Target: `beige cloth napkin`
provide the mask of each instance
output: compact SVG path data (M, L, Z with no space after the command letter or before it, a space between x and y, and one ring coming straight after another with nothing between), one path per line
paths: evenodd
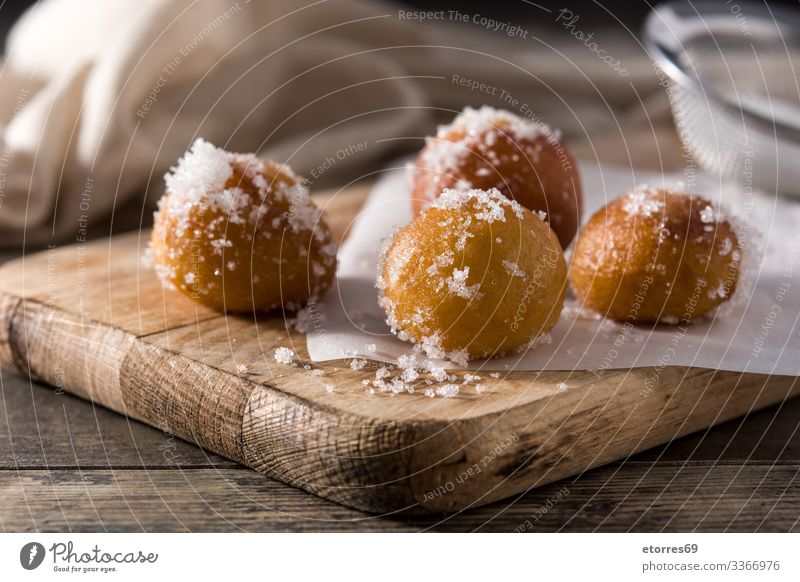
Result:
M393 155L420 148L422 137L464 105L487 103L520 111L522 104L578 142L609 131L623 135L626 124L643 125L650 107L638 100L657 99L659 116L666 112L654 72L642 48L631 38L598 34L596 41L625 66L627 75L622 76L575 36L551 12L538 14L548 33L531 28L513 39L478 22L416 22L401 15L402 7L375 1L324 0L306 4L290 0L153 0L135 3L128 0L45 0L24 14L9 35L0 80L0 247L81 241L88 233L106 233L150 222L153 203L163 193L163 174L198 135L234 151L255 151L288 164L309 178L313 188L370 174ZM485 83L485 88L460 85L459 78Z

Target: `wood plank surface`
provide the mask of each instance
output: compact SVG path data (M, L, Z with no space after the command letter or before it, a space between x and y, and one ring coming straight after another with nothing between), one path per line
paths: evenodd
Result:
M141 423L125 418L103 407L91 405L62 391L40 386L27 380L3 373L0 382L2 397L0 404L0 470L55 469L87 469L118 467L135 468L234 467L238 464L193 445L167 432L154 430Z
M319 498L246 469L174 437L47 386L42 386L0 371L0 531L556 531L798 531L800 496L800 399L794 399L636 455L624 463L617 463L486 506L446 515L409 519L365 514ZM566 485L569 493L548 507Z
M659 465L631 464L624 473L615 464L591 472L578 481L564 481L548 485L519 499L464 512L419 518L370 515L312 497L295 488L286 487L246 469L233 468L166 470L38 470L0 473L0 515L4 516L3 531L251 531L488 531L523 532L571 531L799 531L800 499L786 493L783 483L797 484L800 465L714 466L677 466L667 463Z
M354 372L341 362L322 365L323 377L313 376L301 367L278 366L271 357L274 347L290 344L302 362L308 361L302 336L289 332L282 317L224 317L161 288L151 271L141 266L140 257L146 233L134 233L77 247L64 247L13 261L0 269L0 362L17 372L51 384L204 447L282 481L343 504L372 512L442 512L488 504L593 468L783 400L798 393L796 378L727 373L700 369L668 368L661 372L651 394L641 395L648 369L611 371L599 378L589 373L513 373L485 382L490 389L484 395L465 390L456 399L429 399L422 395L365 394L362 382L371 372ZM324 203L334 218L334 230L342 237L365 195L365 189L339 192ZM336 387L331 394L323 388L328 382ZM244 363L247 373L236 371Z

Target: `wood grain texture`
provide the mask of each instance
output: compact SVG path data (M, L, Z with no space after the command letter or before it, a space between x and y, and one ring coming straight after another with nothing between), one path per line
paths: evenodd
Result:
M800 490L797 486L800 463L800 398L788 401L641 453L622 463L616 463L482 507L452 514L410 519L365 514L322 499L240 467L239 473L207 469L235 469L238 465L174 437L77 398L0 371L0 530L9 531L285 531L406 531L410 530L479 531L690 531L796 531ZM568 493L554 505L552 501L566 485ZM117 487L108 486L115 477Z
M180 469L190 467L238 467L237 463L216 455L176 437L167 431L154 430L144 424L116 414L103 407L92 405L65 392L42 386L3 371L0 377L0 471L64 469L84 470L102 468L131 468Z
M366 395L361 381L372 373L351 371L342 362L323 366L323 377L313 376L301 367L278 366L271 357L274 347L288 345L306 362L304 337L287 331L283 318L223 317L161 288L152 273L140 265L139 256L146 233L135 233L85 245L53 250L8 263L0 269L0 362L11 370L54 385L328 499L370 512L443 512L484 505L596 467L790 397L798 392L796 378L725 373L698 369L666 368L650 394L641 392L650 370L610 371L600 378L588 373L512 373L499 380L487 380L488 394L465 391L456 399L430 399L420 395ZM325 202L337 233L342 237L365 193L344 191ZM558 382L567 382L567 390L557 389ZM243 363L248 372L236 372Z
M63 468L128 468L235 467L240 465L174 436L170 432L153 428L68 393L0 369L0 470ZM800 398L795 398L653 448L631 457L627 463L717 464L800 464Z
M316 498L242 468L163 470L37 470L0 473L0 529L14 532L91 531L316 531L425 531L546 532L569 531L642 532L731 531L800 531L800 497L788 493L784 484L797 484L800 465L709 466L633 463L623 472L617 464L592 471L576 481L567 480L547 485L518 499L514 498L469 511L420 517L374 516Z

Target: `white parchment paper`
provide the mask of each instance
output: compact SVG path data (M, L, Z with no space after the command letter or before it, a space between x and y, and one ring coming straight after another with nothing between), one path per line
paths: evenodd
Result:
M761 234L761 243L753 246L751 284L733 306L729 306L711 319L686 326L630 327L582 316L576 302L568 297L561 319L550 335L553 342L540 345L524 353L497 359L471 362L470 368L490 370L597 370L638 367L689 366L782 375L800 375L800 272L800 213L800 204L784 198L753 193L745 184L723 183L704 175L666 175L581 164L585 201L584 220L610 200L643 182L656 186L681 186L727 205L754 225ZM404 170L399 167L387 171L376 184L340 252L337 282L319 303L311 306L315 323L307 334L307 348L314 362L358 356L389 363L412 351L412 344L398 340L386 325L374 285L377 254L383 239L412 218Z

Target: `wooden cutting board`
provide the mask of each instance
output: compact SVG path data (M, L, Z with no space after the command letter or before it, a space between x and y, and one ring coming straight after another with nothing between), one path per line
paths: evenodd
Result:
M796 378L682 368L613 370L599 376L589 373L508 373L495 380L482 373L488 391L480 394L466 386L455 399L429 398L421 394L366 394L362 380L374 377L375 365L353 372L344 361L321 365L322 376L274 362L274 348L289 346L303 363L308 361L303 335L288 330L283 318L226 317L161 288L153 272L141 266L139 255L150 234L143 232L51 249L7 263L0 270L0 362L4 367L65 390L233 459L269 476L345 505L373 512L427 512L452 511L501 499L615 460L785 399L799 392ZM365 198L367 188L356 188L322 198L333 228L341 238ZM644 390L646 378L657 379L651 390Z

